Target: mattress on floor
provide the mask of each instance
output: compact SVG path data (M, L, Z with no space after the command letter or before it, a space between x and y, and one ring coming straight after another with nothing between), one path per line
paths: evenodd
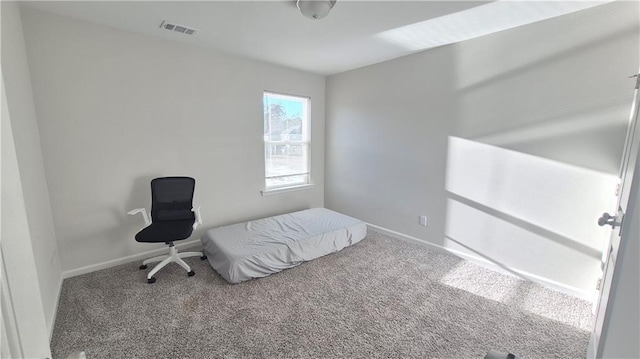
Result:
M365 222L324 208L315 208L307 210L217 228L207 231L201 239L205 253L211 266L230 283L239 283L254 278L263 277L337 251L359 242L366 236L367 228Z

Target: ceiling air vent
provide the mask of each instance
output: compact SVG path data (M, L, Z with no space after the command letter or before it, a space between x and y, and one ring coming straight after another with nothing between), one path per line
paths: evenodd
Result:
M193 28L190 28L186 26L176 24L166 20L165 19L160 26L162 28L171 31L179 32L180 33L189 35L193 35L195 34L197 30Z

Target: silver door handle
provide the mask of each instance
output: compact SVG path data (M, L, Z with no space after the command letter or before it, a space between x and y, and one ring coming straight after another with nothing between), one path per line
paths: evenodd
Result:
M614 228L620 224L619 222L616 222L616 216L613 216L606 212L598 219L598 225L601 226L610 225Z

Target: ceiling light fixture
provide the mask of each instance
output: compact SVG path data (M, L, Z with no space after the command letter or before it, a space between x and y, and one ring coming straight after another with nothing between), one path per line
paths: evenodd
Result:
M305 17L316 20L326 17L334 6L337 0L297 0L296 4L298 8Z

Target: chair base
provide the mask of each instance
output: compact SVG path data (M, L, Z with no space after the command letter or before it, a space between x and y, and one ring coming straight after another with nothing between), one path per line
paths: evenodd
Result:
M144 260L140 268L141 270L147 268L147 264L156 262L160 262L147 274L147 279L148 283L154 283L156 279L152 276L157 273L157 272L168 264L173 262L179 265L188 272L188 276L192 276L196 274L182 258L199 256L203 260L207 258L202 252L187 252L179 253L173 243L169 243L169 255L163 255Z

